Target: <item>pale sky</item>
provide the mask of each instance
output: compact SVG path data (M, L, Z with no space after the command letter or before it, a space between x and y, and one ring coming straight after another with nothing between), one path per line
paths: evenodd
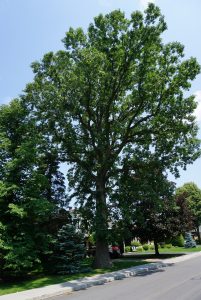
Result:
M135 10L144 10L148 2L152 2L159 6L164 16L168 26L168 29L164 35L164 42L175 41L181 42L185 47L186 58L193 56L197 58L198 61L201 65L201 40L200 36L201 28L201 0L153 0L151 1L143 0L40 0L0 0L0 35L1 39L0 56L0 104L7 103L22 92L26 84L32 80L33 76L30 66L31 62L41 59L46 52L59 50L64 48L61 41L69 27L83 27L85 30L96 15L100 13L107 13L115 9L121 9L128 16ZM201 157L186 169L188 171L182 171L179 179L175 180L178 187L186 182L193 181L201 188ZM199 125L201 125L201 75L192 83L191 93L196 95L196 98L199 104L195 114ZM198 135L201 139L201 130Z

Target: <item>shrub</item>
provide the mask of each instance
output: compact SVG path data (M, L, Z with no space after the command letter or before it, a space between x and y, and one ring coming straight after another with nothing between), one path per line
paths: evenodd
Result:
M148 251L149 249L149 244L145 244L142 246L145 251Z
M160 245L160 248L163 248L161 249L165 248L165 243L160 243L158 246Z
M172 248L172 244L165 244L165 248L169 248L168 249Z
M150 244L149 247L150 250L154 250L155 249L154 244Z
M9 281L13 282L13 281L26 278L27 275L35 269L41 267L41 266L37 251L36 246L33 240L30 235L24 233L14 236L12 240L7 239L10 244L2 240L0 235L0 280Z
M133 246L137 247L141 246L141 243L139 241L135 240L131 242L131 246Z
M184 238L182 234L179 235L174 238L173 238L171 242L173 246L184 247Z
M139 246L136 248L137 252L142 252L143 251L143 247L141 246Z
M125 246L125 251L126 253L131 251L131 247L129 246Z

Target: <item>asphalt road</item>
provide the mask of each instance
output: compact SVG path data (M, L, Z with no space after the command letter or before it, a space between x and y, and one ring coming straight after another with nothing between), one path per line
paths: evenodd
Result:
M92 287L86 290L83 290L64 296L49 298L49 300L121 300L191 300L201 300L201 257L200 257L181 262L153 273L148 274L117 281L104 285Z

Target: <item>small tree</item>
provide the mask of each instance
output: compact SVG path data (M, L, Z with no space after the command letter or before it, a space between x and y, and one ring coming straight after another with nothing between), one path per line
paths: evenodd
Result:
M76 230L74 226L72 225L64 225L58 232L58 237L55 246L53 257L54 264L54 269L53 273L62 274L77 273L80 269L82 260L83 260L85 253L85 248L83 239L82 235L78 232Z
M186 238L185 244L185 248L191 248L196 247L196 244L192 237L191 233L189 232L185 234L185 240Z

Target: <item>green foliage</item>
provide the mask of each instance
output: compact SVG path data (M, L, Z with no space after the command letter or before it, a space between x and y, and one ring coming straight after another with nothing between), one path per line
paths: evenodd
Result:
M7 249L5 256L3 257L4 263L2 273L2 278L5 280L12 280L18 278L22 278L31 270L32 270L38 266L40 262L38 258L36 245L34 245L34 241L32 240L30 236L25 235L24 236L22 232L21 236L15 236L12 240L8 241L7 245L6 246L6 251Z
M144 14L138 11L133 13L130 18L126 18L124 13L118 10L106 14L97 16L90 25L86 33L80 28L76 29L70 28L63 39L65 50L46 54L41 61L31 64L35 75L34 81L27 86L23 98L27 108L31 108L30 115L37 120L37 124L43 124L40 128L44 136L51 136L52 140L59 145L62 155L62 160L71 163L72 167L68 173L69 187L73 189L73 196L79 203L83 212L93 224L96 231L97 246L96 257L97 266L101 267L100 254L104 248L105 260L109 266L109 259L107 251L108 224L111 214L107 201L111 200L111 194L119 173L119 168L123 170L128 157L134 162L146 162L147 156L154 156L153 162L157 159L162 163L164 172L168 169L177 176L179 167L185 168L188 163L192 163L199 155L199 142L196 137L198 129L193 114L196 104L193 96L185 97L185 91L190 89L191 82L201 70L195 58L184 60L184 48L180 43L176 42L165 44L161 38L167 27L159 8L154 5L150 4ZM127 207L130 211L130 205L125 204ZM157 173L155 166L153 171ZM125 193L125 199L129 199ZM134 170L139 168L134 166Z
M149 244L144 244L142 245L143 249L143 250L148 251L149 249Z
M182 187L178 188L176 192L177 195L184 194L192 211L194 215L201 218L201 191L197 186L195 183L191 182L187 183L185 183Z
M182 234L181 234L177 236L172 239L171 242L173 246L184 247L184 238Z
M8 207L10 210L10 214L13 215L18 216L20 218L26 217L27 215L27 214L24 209L25 208L18 207L20 206L12 203L11 202L8 206Z
M187 164L192 163L200 154L197 136L198 129L193 113L196 106L193 96L186 97L186 92L191 88L191 82L201 70L195 58L184 59L184 47L178 42L165 44L162 40L162 36L167 27L159 8L150 3L144 14L137 11L128 18L119 10L97 16L90 25L86 33L80 28L76 29L70 28L63 40L65 50L47 53L40 62L33 62L32 67L35 76L33 82L28 84L23 95L0 109L0 218L8 238L3 234L1 238L2 249L0 253L2 270L25 272L31 271L35 263L43 260L47 252L52 250L51 246L58 230L64 223L59 210L67 204L65 190L64 177L59 168L60 162L66 162L71 165L68 174L68 185L72 192L70 197L76 199L82 213L85 228L95 230L96 236L96 267L110 267L108 248L109 233L107 224L118 218L126 221L120 228L128 228L133 224L139 236L145 240L152 239L156 242L165 238L173 232L179 233L176 209L171 200L174 187L166 178L167 169L178 177L180 167L185 169ZM63 252L60 243L60 269L57 263L58 272L66 272L70 254ZM21 264L20 244L27 258ZM67 234L67 229L63 228L61 239ZM73 272L73 261L67 272ZM25 248L26 240L30 242L29 248ZM24 233L24 240L20 238L20 233Z
M131 242L131 246L135 246L136 247L141 246L141 243L135 240Z
M131 251L131 246L125 246L125 251L126 253Z
M184 244L185 248L192 248L196 247L196 242L193 240L192 235L190 232L188 233L186 233L185 236L185 246Z
M138 246L136 249L137 252L143 252L143 246Z
M150 244L149 247L150 250L154 250L154 244Z
M39 267L42 262L44 257L48 250L50 241L52 240L53 233L49 226L52 227L55 216L58 218L58 206L63 204L56 199L64 200L64 196L62 186L62 182L57 175L58 167L58 153L50 149L48 142L37 129L35 121L30 118L29 113L23 103L22 99L15 99L8 105L4 105L0 107L0 190L0 217L3 230L0 234L0 279L9 280L25 276L30 272ZM46 157L49 156L49 164L46 164Z
M88 241L91 245L95 245L95 234L93 233L89 235L88 240Z
M165 248L169 249L172 248L172 244L165 244Z
M115 195L119 202L119 207L123 215L124 220L133 224L131 228L133 236L138 236L142 241L155 240L157 243L162 242L169 236L177 234L182 230L186 220L183 217L182 213L177 206L174 197L174 185L168 181L166 177L163 173L163 167L160 162L150 156L149 156L144 163L138 163L135 168L134 161L128 161L128 165L125 166L125 171L119 181L119 194ZM135 177L132 176L135 171Z
M64 275L65 274L71 274L80 272L81 264L85 255L85 248L84 244L83 235L77 231L73 225L64 225L58 232L58 234L52 256L52 263L50 259L52 273Z
M192 217L191 217L193 225L195 225L192 227L196 228L197 233L198 231L198 227L200 226L201 222L201 189L199 189L195 183L191 182L187 183L185 183L182 187L178 188L176 192L176 195L179 199L179 197L183 197L186 202L187 205L189 210L190 210ZM199 233L198 236L198 241L201 242Z

